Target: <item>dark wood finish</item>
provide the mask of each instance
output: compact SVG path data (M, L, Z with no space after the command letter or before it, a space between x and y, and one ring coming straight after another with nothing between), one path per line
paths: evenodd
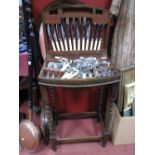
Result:
M56 150L57 144L68 143L83 142L102 141L104 147L106 143L110 134L110 125L111 121L112 111L111 111L113 103L117 96L115 92L117 92L118 87L117 86L120 81L120 77L119 70L112 66L116 74L109 77L102 78L98 78L82 79L83 80L75 79L68 80L54 79L45 79L44 74L46 71L47 63L50 61L55 61L54 58L56 56L61 56L74 59L82 56L86 57L93 56L99 58L103 56L107 58L107 54L109 35L109 30L112 23L111 20L111 15L108 11L86 6L86 5L80 3L75 5L74 3L66 0L64 4L63 1L55 2L53 6L49 5L48 7L44 9L42 14L43 22L43 28L45 41L45 45L47 57L46 58L43 65L38 78L41 87L44 94L42 96L42 101L48 103L47 94L43 91L47 91L48 87L50 89L51 105L51 109L49 112L50 117L49 118L50 139L51 143L53 149ZM79 88L77 87L85 88L83 87L101 86L100 99L96 112L68 113L60 113L60 114L56 111L56 107L55 103L56 97L54 91L54 87L58 87L56 86L62 87ZM87 118L91 117L96 117L101 126L102 130L101 136L81 137L64 138L58 139L55 136L55 127L58 123L58 119L66 119ZM60 46L61 39L63 40L62 43L65 50L59 49L54 50L50 45L49 47L50 41L45 27L49 24L55 27L56 39ZM73 42L74 38L76 43L76 50L74 50L73 46ZM86 40L85 41L84 50L82 44L82 39ZM88 47L86 50L86 42L88 40ZM99 48L99 43L101 39L101 47ZM67 50L65 47L65 40L67 44ZM90 27L90 33L86 34ZM71 41L71 47L70 49L69 41ZM95 40L97 44L95 50ZM79 50L77 47L79 45Z
M75 143L88 142L94 142L101 141L102 137L100 136L92 136L88 137L83 137L69 138L63 138L55 140L57 141L57 144L71 143Z
M120 79L120 75L115 75L117 76L112 76L109 78L100 78L96 80L94 79L96 78L91 78L88 80L84 79L80 80L82 79L70 80L61 80L57 79L53 80L52 79L48 80L44 78L40 77L39 78L39 82L40 80L39 84L41 85L48 86L52 86L67 87L75 87L73 88L80 87L88 87L97 86L110 84L114 83L118 83L120 81L119 77Z
M49 46L49 42L47 36L47 32L45 28L45 25L50 24L62 25L64 30L67 42L68 50L69 51L73 52L74 55L75 51L70 49L68 37L68 33L66 32L69 32L71 37L72 48L73 50L73 38L71 22L69 28L67 28L67 26L65 22L64 23L64 19L68 18L72 19L76 19L81 18L83 22L83 18L91 19L91 24L96 23L100 25L102 24L107 25L105 24L110 25L109 17L110 15L108 11L106 10L93 8L80 4L80 7L78 4L73 6L71 5L67 5L67 6L63 4L61 7L58 6L54 8L55 7L49 9L45 9L42 14L43 22L43 28L45 41L45 45L47 50L47 54L55 53L54 54L50 56L54 56L56 55L55 52L51 51L51 47ZM78 29L80 36L80 52L84 53L82 49L82 44L83 30L87 30L83 24L83 23L82 21L81 24L76 23L79 26L75 27ZM59 55L65 56L65 52L59 53L61 52L56 52L58 56ZM106 49L100 49L102 53L107 53ZM97 33L94 33L94 35L90 34L91 36L89 37L93 38L94 37L95 39L95 34ZM105 35L108 36L109 30L108 28ZM55 10L56 13L52 14L49 12L52 11ZM108 38L104 38L105 41L109 39ZM90 42L89 40L89 46L88 46L90 49ZM93 52L91 53L88 52L87 53L91 54L89 55L93 54ZM77 41L77 34L76 36L76 43ZM71 9L72 6L75 9ZM70 54L72 54L67 52L69 56ZM99 11L101 13L98 13L98 9ZM95 26L91 26L92 28ZM94 51L98 51L97 49ZM79 21L77 20L76 20L77 22ZM69 31L66 30L69 29ZM79 55L81 54L79 53L78 53ZM86 11L81 11L84 10Z
M88 51L70 51L64 52L66 51L60 51L54 52L50 50L49 49L49 54L48 55L52 56L50 57L58 56L62 56L63 54L64 57L68 57L73 58L74 57L75 58L80 56L84 56L87 57L91 55L92 56L100 57L98 56L102 57L100 56L105 57L107 57L106 51L107 50L103 49L99 51L96 51L92 50L94 51L89 51L89 54Z
M109 35L110 28L111 18L112 17L111 14L108 18L108 22L106 30L105 40L104 45L104 49L108 49Z
M102 23L107 24L108 22L108 14L106 13L104 13L100 15L92 14L85 12L71 12L69 13L64 13L60 15L50 15L49 13L45 13L43 16L43 21L46 25L47 24L51 23L56 24L54 23L59 24L61 23L61 18L65 18L69 17L74 18L85 17L92 18L94 23L98 23L100 24Z
M94 111L95 112L91 111L93 112L86 112L72 113L62 113L58 114L58 118L61 119L74 119L87 118L91 118L92 116L92 118L96 117L97 113Z
M106 102L105 116L104 127L103 135L103 139L102 143L104 147L106 143L109 138L110 138L111 132L112 121L110 120L112 120L113 106L114 103L117 99L118 93L119 83L115 83L115 84L109 86L107 92L108 93L107 96L107 102L106 100L107 104Z

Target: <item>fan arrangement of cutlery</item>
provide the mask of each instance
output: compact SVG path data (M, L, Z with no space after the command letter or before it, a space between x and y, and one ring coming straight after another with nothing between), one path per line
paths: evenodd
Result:
M82 17L84 18L63 18L61 19L61 23L57 24L47 24L46 27L48 38L50 41L53 51L70 51L89 50L99 50L101 47L101 43L103 38L104 32L104 27L107 25L100 23L102 24L93 23L92 19L90 18Z
M112 65L107 53L110 24L111 17L108 11L90 7L80 4L75 5L67 4L60 2L60 4L45 8L42 12L42 21L44 37L45 41L46 57L38 78L39 84L49 86L62 86L69 87L92 86L99 85L105 82L109 82L112 80L118 80L120 76L118 70Z

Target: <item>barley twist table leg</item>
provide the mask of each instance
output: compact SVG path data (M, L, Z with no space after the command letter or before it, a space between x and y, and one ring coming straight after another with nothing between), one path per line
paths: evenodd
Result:
M104 135L103 146L105 146L108 139L110 138L111 132L112 119L113 113L113 106L115 99L116 101L117 95L117 91L118 93L117 88L119 87L117 87L118 85L116 84L112 84L114 85L110 85L108 89L107 104L105 117L105 121L104 126L105 124L104 131Z
M53 87L50 87L50 94L52 105L51 110L49 112L49 116L50 120L49 121L49 125L50 137L51 143L53 150L55 150L56 152L57 148L56 143L55 131L55 127L57 123L57 115L55 101L56 100L55 97L55 91Z
M98 105L97 112L97 119L99 123L100 121L100 114L103 114L103 106L104 102L103 104L105 96L104 91L105 90L104 86L101 86L100 89L99 103Z
M53 114L54 122L55 124L53 125L58 125L58 114L56 108L56 102L55 89L54 87L50 87L50 94L52 105Z

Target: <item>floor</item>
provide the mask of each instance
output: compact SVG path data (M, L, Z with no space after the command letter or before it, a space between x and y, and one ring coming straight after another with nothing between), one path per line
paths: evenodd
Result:
M132 145L125 145L113 146L109 141L106 146L107 147L102 147L101 143L99 142L95 142L91 143L82 143L70 144L66 144L58 145L58 148L56 152L55 152L50 148L50 144L49 146L44 146L42 143L39 149L36 153L29 153L25 151L24 150L19 152L19 155L134 155L135 153L135 145L131 144ZM67 137L71 136L75 137L80 136L85 136L98 135L101 133L101 129L99 124L98 123L97 124L95 119L80 119L76 121L72 120L67 120L59 122L59 124L56 129L56 135L59 135L59 137ZM34 115L33 119L36 124L39 124L39 119L38 117ZM26 109L27 104L26 103L19 109L26 112L27 107Z
M35 153L28 153L24 151L20 152L19 155L134 155L134 149L135 149L134 145L128 145L114 146L110 143L107 144L105 148L104 148L100 145L101 144L96 142L94 143L90 143L72 144L64 144L59 146L57 151L55 153L50 147L50 146L42 148L37 152Z

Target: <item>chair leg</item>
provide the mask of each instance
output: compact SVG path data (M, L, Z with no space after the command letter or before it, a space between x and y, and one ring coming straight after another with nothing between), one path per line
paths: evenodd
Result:
M109 138L109 132L105 131L103 133L102 146L105 147L107 142Z
M107 90L107 100L106 105L107 103L105 113L104 127L103 136L103 145L104 147L109 139L111 131L111 123L112 119L113 107L113 86L110 86Z
M56 123L54 118L53 107L52 108L50 111L49 118L49 125L50 139L51 145L53 150L56 151L57 149L57 144L56 146L57 142L56 144L55 130Z
M57 146L56 139L54 136L52 139L51 137L51 145L53 150L56 151L57 150Z

